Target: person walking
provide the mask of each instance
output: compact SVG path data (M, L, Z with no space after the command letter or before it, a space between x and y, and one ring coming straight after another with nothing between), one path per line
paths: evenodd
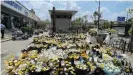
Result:
M1 31L1 38L4 38L4 30L6 29L5 25L1 24L0 23Z

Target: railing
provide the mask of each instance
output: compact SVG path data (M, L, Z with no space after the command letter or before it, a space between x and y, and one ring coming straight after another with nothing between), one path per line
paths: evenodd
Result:
M132 54L133 50L133 44L131 44L131 43L126 41L122 39L118 40L114 40L114 43L110 45L118 49L122 50L123 53L127 52L131 52Z

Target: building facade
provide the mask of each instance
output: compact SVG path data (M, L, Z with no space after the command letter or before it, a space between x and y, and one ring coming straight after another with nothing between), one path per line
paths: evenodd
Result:
M5 25L7 29L20 28L24 26L31 26L35 27L40 20L40 18L39 17L34 14L36 13L30 12L32 11L28 9L19 2L17 1L1 1L1 23Z

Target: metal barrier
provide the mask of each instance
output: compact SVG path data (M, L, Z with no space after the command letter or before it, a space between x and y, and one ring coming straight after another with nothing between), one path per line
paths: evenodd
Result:
M126 41L122 39L118 40L114 40L113 44L110 45L113 46L115 48L122 50L123 53L127 52L131 52L132 54L133 50L133 43L132 45L129 41L129 43Z
M133 53L133 43L128 43L128 49L127 50L132 53Z
M118 48L119 50L120 46L120 40L114 40L114 41L111 46L115 47L113 48Z

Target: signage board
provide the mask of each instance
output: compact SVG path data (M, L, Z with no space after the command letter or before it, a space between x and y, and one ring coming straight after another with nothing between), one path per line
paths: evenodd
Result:
M21 14L26 16L34 20L38 21L38 17L32 13L22 5L18 2L16 1L2 1L1 4L6 7Z
M124 22L125 21L125 17L119 17L121 16L117 17L117 21L120 22Z
M16 1L2 1L2 5L10 9L19 13L28 17L29 11L28 9L27 9L19 3Z
M22 7L13 1L3 1L6 3L10 5L20 11L22 11Z

